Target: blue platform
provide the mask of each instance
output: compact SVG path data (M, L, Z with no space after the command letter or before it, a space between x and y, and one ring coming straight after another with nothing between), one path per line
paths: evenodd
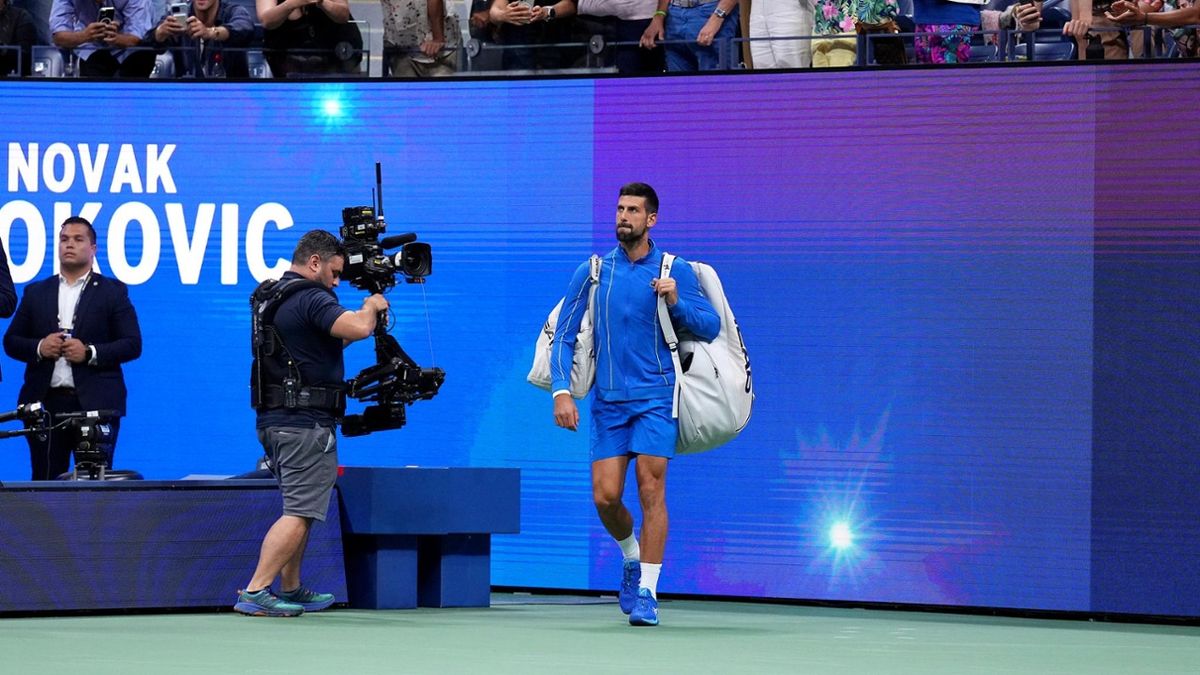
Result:
M282 501L275 480L8 482L0 489L0 613L210 607L232 606L240 584L247 582L257 563L263 537L281 513ZM337 601L365 608L488 606L490 599L490 534L519 532L519 469L435 468L341 468L336 499L331 499L325 522L313 525L304 561L304 584L334 594Z
M518 532L520 528L520 472L516 469L478 468L378 468L342 467L338 483L351 606L380 609L427 607L486 607L490 601L491 534Z
M216 481L6 482L0 494L0 612L46 612L88 610L148 609L232 606L240 586L253 574L264 534L281 513L281 496L274 480L220 480ZM305 583L334 594L338 601L347 601L338 501L332 499L326 521L312 529L304 562Z

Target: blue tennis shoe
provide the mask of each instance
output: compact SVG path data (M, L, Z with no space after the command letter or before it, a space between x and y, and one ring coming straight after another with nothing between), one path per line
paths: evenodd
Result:
M623 576L618 597L620 609L626 615L630 614L634 608L638 593L641 575L640 561L628 561L623 564Z
M635 604L629 616L629 624L636 626L655 626L659 624L658 613L658 603L655 597L651 593L649 589L641 588L638 592Z

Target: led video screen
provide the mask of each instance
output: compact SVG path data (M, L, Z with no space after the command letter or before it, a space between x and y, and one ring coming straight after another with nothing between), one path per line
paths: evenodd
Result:
M56 225L72 213L91 218L99 233L98 270L127 282L144 334L144 354L125 367L130 393L115 464L157 478L238 474L253 469L260 454L248 401L249 295L259 280L280 275L300 234L315 227L337 231L343 207L373 204L377 161L388 235L414 231L433 249L433 272L422 286L402 284L390 293L395 337L419 363L447 371L440 395L409 407L406 428L341 440L340 459L346 465L504 466L522 469L522 534L494 539L493 584L602 590L616 587L620 553L594 517L585 434L554 428L549 395L525 383L538 331L578 263L615 245L613 223L618 187L629 181L649 182L661 196L656 245L717 268L748 345L757 397L750 426L726 448L672 462L667 483L672 528L660 590L670 593L1183 615L1200 614L1200 583L1181 572L1200 557L1196 494L1198 269L1195 191L1200 130L1180 121L1163 128L1161 111L1200 104L1200 64L1152 68L1072 67L797 73L680 78L414 82L206 83L3 82L0 91L6 193L0 207L0 234L18 287L55 273ZM29 453L21 440L7 440L0 452L0 480L26 480ZM4 357L0 399L14 405L23 363ZM346 349L348 374L374 361L369 342ZM364 294L342 284L341 303L355 309ZM631 474L626 500L637 512Z

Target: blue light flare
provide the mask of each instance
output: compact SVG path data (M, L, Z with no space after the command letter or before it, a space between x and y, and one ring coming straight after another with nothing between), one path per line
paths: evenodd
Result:
M342 105L340 100L338 97L330 95L325 98L322 102L322 110L327 117L333 118L337 118L341 116L343 111Z
M852 547L854 542L854 535L853 531L848 523L844 521L834 522L829 532L830 545L836 550L843 551Z

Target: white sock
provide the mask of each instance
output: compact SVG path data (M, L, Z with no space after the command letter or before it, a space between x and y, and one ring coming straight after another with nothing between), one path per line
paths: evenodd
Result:
M620 540L616 540L623 554L624 562L640 561L640 549L638 541L635 534L631 533L627 538Z
M641 573L640 588L648 589L653 597L657 598L657 585L662 567L662 563L656 564L641 562L640 567Z

